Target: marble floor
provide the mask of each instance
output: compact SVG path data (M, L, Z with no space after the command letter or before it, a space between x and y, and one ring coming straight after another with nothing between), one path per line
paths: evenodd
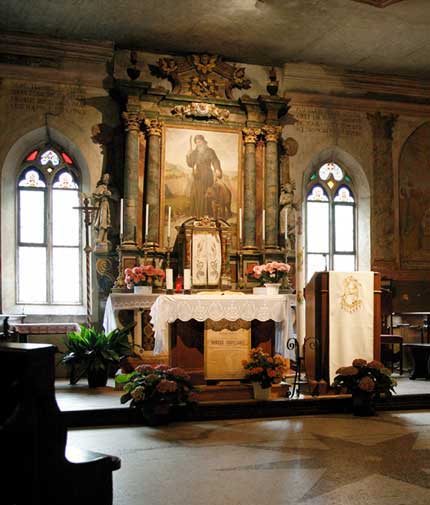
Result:
M346 414L274 419L176 423L165 427L129 427L69 430L68 440L72 445L119 456L122 461L122 468L114 474L114 505L291 505L295 504L320 505L428 505L430 501L430 411L385 412L371 418L358 418Z

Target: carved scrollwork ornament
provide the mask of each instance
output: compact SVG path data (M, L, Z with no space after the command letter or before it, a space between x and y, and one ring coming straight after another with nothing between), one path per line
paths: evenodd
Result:
M220 122L224 121L228 118L230 114L229 110L223 109L218 108L215 104L211 104L202 102L192 102L191 104L175 106L170 113L183 117L212 118L216 119Z
M256 144L258 136L262 133L261 129L257 128L243 128L242 131L244 142L245 144L250 143Z
M298 151L298 142L293 138L291 137L287 137L282 143L282 145L284 149L287 156L292 157L296 155Z
M279 139L281 134L282 128L283 127L277 126L267 125L262 128L266 142L278 142Z
M125 124L125 129L129 132L133 131L135 132L139 132L141 124L144 119L144 115L142 112L138 112L124 111L122 114L122 118Z
M157 119L147 119L146 118L145 123L146 130L149 136L161 136L162 132L163 123L164 122Z

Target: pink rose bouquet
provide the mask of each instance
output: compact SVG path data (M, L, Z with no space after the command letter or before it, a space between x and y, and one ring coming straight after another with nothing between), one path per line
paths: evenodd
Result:
M247 272L250 280L256 280L262 284L267 283L280 283L287 276L289 272L291 267L286 263L278 262L274 261L264 264L260 265L256 265L250 268Z
M134 285L135 286L152 286L156 284L161 285L164 280L165 274L164 270L156 268L152 265L146 265L142 266L136 266L132 268L126 268L124 272L125 276L125 281L128 289L132 289Z

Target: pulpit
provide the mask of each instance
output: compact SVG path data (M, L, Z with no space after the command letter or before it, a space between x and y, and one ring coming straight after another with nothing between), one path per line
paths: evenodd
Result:
M306 310L306 336L304 344L304 356L306 372L309 379L318 381L322 379L330 384L333 380L337 369L343 366L350 366L354 358L362 358L368 360L380 360L381 311L381 299L380 274L372 272L316 272L305 288Z
M216 289L223 287L230 287L231 281L229 258L229 248L231 236L230 225L224 219L215 219L207 216L200 219L192 218L188 219L180 226L175 248L178 255L178 262L182 269L191 269L191 283L193 288Z

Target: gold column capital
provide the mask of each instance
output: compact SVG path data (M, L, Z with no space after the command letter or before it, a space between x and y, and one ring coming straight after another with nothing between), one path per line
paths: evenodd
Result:
M281 126L266 125L262 127L262 129L266 142L277 142L280 138L282 130Z
M139 111L124 111L122 114L122 118L125 124L126 131L131 132L131 131L138 132L140 131L140 126L143 120L144 120L144 116L143 112Z
M147 133L150 136L161 136L162 130L164 123L163 121L156 119L145 119L145 125Z
M254 145L257 141L257 137L261 134L261 129L259 128L252 128L248 127L242 129L242 133L244 141L245 144L249 143L253 143Z

